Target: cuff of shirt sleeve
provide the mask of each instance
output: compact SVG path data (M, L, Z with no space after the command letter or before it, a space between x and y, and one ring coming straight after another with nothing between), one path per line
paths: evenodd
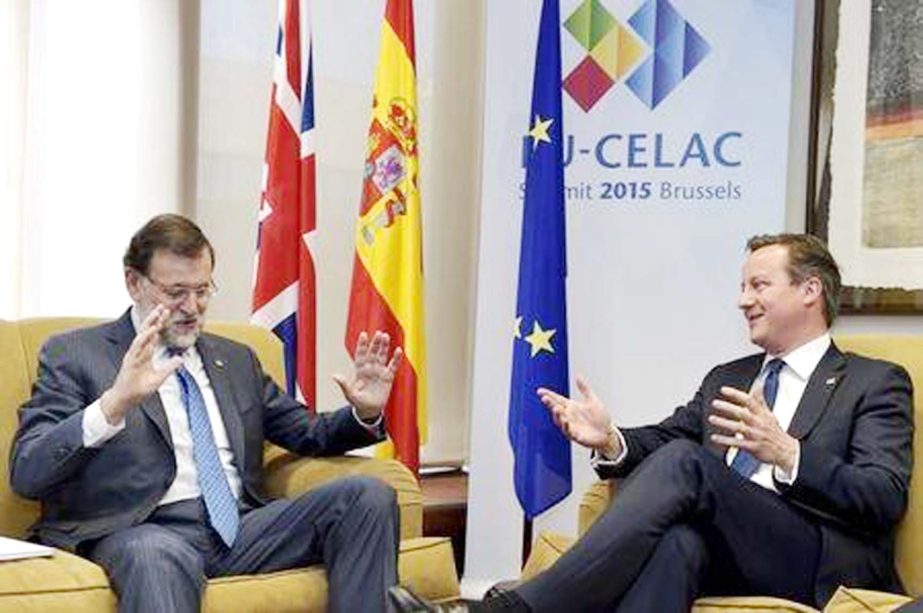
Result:
M615 458L609 457L602 453L594 449L591 455L591 466L596 469L597 466L616 467L624 461L628 453L627 444L622 434L618 428L613 428L615 434L618 439L620 445L621 451Z
M800 459L800 442L796 445L795 456L792 468L791 473L787 473L777 466L773 466L773 477L777 482L788 485L792 485L797 478Z
M360 425L371 433L377 436L382 435L383 421L383 413L380 413L373 421L365 420L360 417L355 407L352 407L352 414L354 418Z
M107 420L101 408L101 402L98 398L84 410L82 421L83 437L83 443L84 447L91 448L99 447L123 430L125 426L125 422L124 417L120 422L115 425L110 425Z

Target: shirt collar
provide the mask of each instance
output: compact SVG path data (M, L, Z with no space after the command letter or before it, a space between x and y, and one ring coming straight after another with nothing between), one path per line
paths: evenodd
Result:
M137 305L133 305L130 310L130 318L136 335L137 334L141 323Z
M783 355L771 355L767 353L765 357L763 366L774 358L781 358L790 369L802 380L807 381L829 348L832 342L829 332L826 332L820 336L798 347Z

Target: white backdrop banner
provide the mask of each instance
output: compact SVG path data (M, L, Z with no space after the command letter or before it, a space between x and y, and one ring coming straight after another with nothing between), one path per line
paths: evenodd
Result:
M571 374L584 373L620 425L636 425L660 419L689 398L710 367L750 350L736 300L746 238L754 234L780 231L784 228L795 15L794 0L561 0L568 257L568 308ZM463 594L476 597L495 581L518 577L522 552L522 516L513 491L511 454L506 432L523 182L523 164L540 2L528 0L487 3L484 145L466 559ZM574 450L574 493L535 522L535 530L575 533L578 500L592 479L586 450Z

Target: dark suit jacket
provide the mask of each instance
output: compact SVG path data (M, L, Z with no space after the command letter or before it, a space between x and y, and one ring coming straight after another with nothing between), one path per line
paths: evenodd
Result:
M832 344L812 375L787 432L800 441L801 452L797 478L792 486L776 483L781 496L819 526L822 537L822 549L815 585L817 602L825 602L839 584L902 591L893 565L894 529L906 509L912 458L912 385L906 371L895 364L842 353ZM623 430L629 452L624 462L615 468L600 466L601 477L623 477L658 447L678 437L698 441L723 458L727 448L710 443L709 437L714 430L706 419L722 385L748 390L761 369L765 354L758 354L716 367L705 378L694 398L659 425Z
M82 422L84 409L112 385L135 332L128 312L117 321L52 337L41 350L37 380L31 398L20 410L19 425L11 456L11 485L19 495L42 501L42 514L32 531L42 541L71 551L88 539L95 539L142 522L156 506L176 477L175 457L167 419L158 394L153 394L126 415L126 428L99 448L84 448ZM202 334L196 346L214 390L242 482L244 502L256 507L267 502L262 486L263 439L303 455L333 455L377 441L376 437L354 419L349 406L332 413L309 414L303 406L285 394L262 370L253 351L244 345L210 334Z

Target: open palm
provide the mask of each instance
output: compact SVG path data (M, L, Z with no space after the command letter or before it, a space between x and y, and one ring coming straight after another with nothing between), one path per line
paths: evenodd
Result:
M390 339L386 333L377 330L370 341L366 332L360 333L354 355L354 371L351 378L347 379L341 375L334 376L348 402L355 407L360 417L364 419L374 418L381 413L389 397L402 356L402 348L396 348L389 361Z
M551 411L554 421L568 438L586 447L597 448L605 446L610 439L611 423L609 413L605 406L592 390L585 379L577 376L577 386L582 397L578 399L564 396L545 388L540 388L537 392L542 402Z
M182 363L182 357L172 357L164 364L158 367L154 365L152 358L156 348L159 335L169 315L169 310L159 304L145 318L123 359L118 373L112 387L107 392L101 406L110 423L117 423L123 419L128 410L156 391L170 375L178 369Z

